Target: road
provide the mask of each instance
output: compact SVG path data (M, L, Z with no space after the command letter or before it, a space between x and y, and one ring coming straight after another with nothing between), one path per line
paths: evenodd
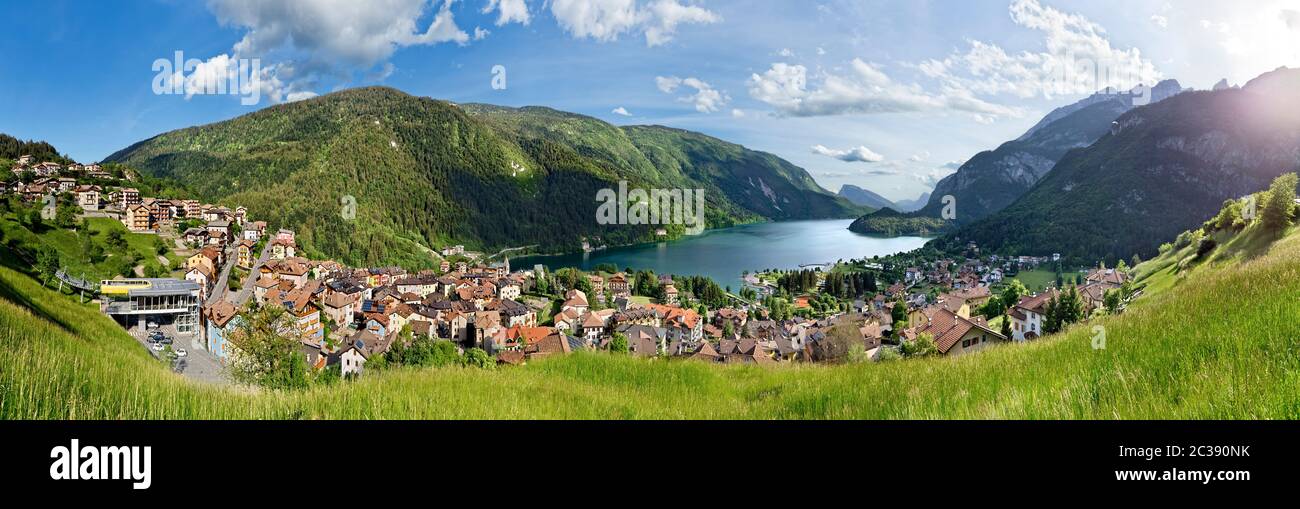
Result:
M267 241L258 259L246 278L239 291L231 299L228 291L226 294L227 300L233 303L236 308L242 308L245 303L251 298L252 292L259 273L259 269L268 261L271 253L271 243ZM231 260L230 265L234 265L236 260ZM223 277L223 289L225 280Z

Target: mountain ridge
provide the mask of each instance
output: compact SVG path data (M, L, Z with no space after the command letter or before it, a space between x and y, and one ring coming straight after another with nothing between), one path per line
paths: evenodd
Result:
M481 249L534 245L549 252L581 250L582 245L622 245L661 239L656 225L601 225L596 222L596 192L627 180L630 187L705 189L707 226L718 227L758 221L852 217L866 211L818 186L805 170L776 157L706 136L651 127L620 128L594 118L544 107L513 108L451 102L416 96L386 86L345 90L302 101L272 106L228 120L161 133L116 152L105 160L129 164L150 175L185 183L207 201L243 206L274 225L297 229L307 255L332 258L354 265L396 264L418 269L435 263L423 250L457 243ZM357 200L356 219L341 220L337 204L348 195ZM685 225L665 225L669 239L684 234Z

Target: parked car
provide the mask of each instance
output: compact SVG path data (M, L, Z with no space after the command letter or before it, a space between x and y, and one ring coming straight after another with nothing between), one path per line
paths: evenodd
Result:
M161 351L165 348L164 347L161 343L155 342L154 344L153 342L151 348L155 351Z
M179 348L175 350L175 355L178 357L182 358L187 356L188 352L183 348Z
M163 336L159 342L165 345L169 345L173 344L173 338L169 336Z
M146 323L146 329L149 330L155 330L159 327L157 323L155 322L150 321Z

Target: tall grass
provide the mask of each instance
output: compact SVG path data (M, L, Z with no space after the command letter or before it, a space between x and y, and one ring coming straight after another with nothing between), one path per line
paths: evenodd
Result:
M798 418L975 419L1163 419L1167 418L1292 419L1300 417L1300 236L1280 240L1266 256L1217 270L1198 271L1172 291L1151 293L1121 316L1103 318L1074 328L1062 335L1023 345L1008 345L960 358L839 366L784 365L775 367L722 366L588 354L568 356L495 371L456 368L388 372L349 383L286 393L204 386L170 373L94 308L54 294L17 271L0 268L0 419L139 419L188 418L312 419L507 418L530 419ZM1106 349L1093 350L1094 326L1104 327Z

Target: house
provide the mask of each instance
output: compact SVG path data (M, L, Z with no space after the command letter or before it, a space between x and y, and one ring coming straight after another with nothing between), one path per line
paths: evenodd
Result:
M940 309L931 317L931 321L923 327L916 329L917 334L931 334L940 354L952 356L978 351L994 343L1007 341L1009 339L990 329L982 318L970 319L958 315L946 309Z
M239 323L237 310L233 304L224 300L219 301L205 308L203 312L203 317L206 323L204 340L207 350L224 362L228 357L234 346L228 343L231 333Z
M1052 299L1059 299L1059 291L1053 288L1037 295L1024 297L1008 311L1008 315L1012 321L1012 340L1021 341L1038 338L1043 334L1042 330L1045 319L1048 301Z
M295 329L302 337L303 341L314 343L318 345L323 341L323 327L320 317L320 310L313 302L314 295L320 288L320 281L312 281L312 284L307 284L296 288L286 294L281 302L294 318Z
M294 257L296 253L296 248L293 240L285 240L278 236L271 242L271 258L278 260L282 260Z
M191 268L186 272L185 279L197 283L200 288L200 300L207 300L213 284L216 280L216 275L214 271L207 266L199 264Z
M258 242L264 234L267 227L266 222L262 221L252 221L254 222L247 223L243 232L244 239L253 241L254 242Z
M120 201L118 205L122 210L128 210L133 206L141 204L141 197L139 191L134 188L125 188L119 192L118 197Z
M331 355L327 361L329 365L339 364L341 374L345 376L350 375L361 375L364 371L364 365L367 359L376 355L386 353L392 341L367 331L362 330L345 339L343 348Z
M123 221L126 227L131 231L139 232L143 231L147 231L151 229L151 216L149 208L138 203L127 208Z
M253 251L254 246L254 242L246 239L239 242L236 246L237 258L237 265L242 268L251 269L253 265L256 261L256 257Z
M346 326L352 323L352 319L358 298L343 292L332 291L323 299L322 303L323 309L327 317L334 323L340 326Z
M196 227L187 229L182 235L185 242L195 246L201 246L207 244L208 233L205 229Z
M608 279L607 286L609 293L615 297L623 297L630 296L630 289L628 280L626 275L622 273L618 273L613 275Z
M679 296L678 291L673 284L666 284L664 287L664 302L671 305L676 305L679 301Z
M974 286L956 290L947 295L963 301L968 305L972 311L977 310L983 306L990 300L992 296L990 288L985 286Z
M96 210L100 208L101 190L100 186L90 185L83 185L77 187L75 192L77 197L78 205L87 210Z

